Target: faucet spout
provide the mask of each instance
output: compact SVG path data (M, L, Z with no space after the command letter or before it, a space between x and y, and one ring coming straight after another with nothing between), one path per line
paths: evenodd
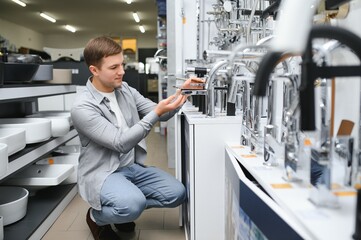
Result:
M354 66L317 66L312 59L312 40L318 38L325 38L338 40L342 44L350 48L361 61L361 39L355 34L345 29L333 26L321 25L323 26L314 26L311 30L306 49L303 55L303 60L301 74L300 99L301 119L301 130L308 130L312 131L315 130L315 118L314 95L314 81L318 78L324 78L331 79L329 78L344 76L342 77L361 76L361 70L360 65Z
M281 58L283 54L280 52L268 52L262 59L262 61L261 61L257 72L255 78L254 94L257 96L265 96L270 77L274 69L280 61Z

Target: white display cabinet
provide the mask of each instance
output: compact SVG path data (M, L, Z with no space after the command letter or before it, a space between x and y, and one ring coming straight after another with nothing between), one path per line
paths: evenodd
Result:
M187 198L186 202L182 207L182 217L187 239L190 240L200 240L204 239L215 240L220 240L224 239L224 202L224 145L225 141L240 141L241 118L238 116L229 117L225 116L214 118L210 118L186 107L187 103L183 108L183 113L179 113L176 117L176 174L186 187L187 193Z

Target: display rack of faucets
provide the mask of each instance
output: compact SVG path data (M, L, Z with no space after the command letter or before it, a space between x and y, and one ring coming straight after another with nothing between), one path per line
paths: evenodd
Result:
M334 192L341 189L348 189L352 191L360 186L361 166L361 126L359 121L358 142L358 149L354 143L354 138L351 134L354 123L348 120L342 120L337 134L331 135L331 101L329 80L335 77L344 77L361 76L361 65L332 66L331 55L335 49L352 52L358 59L361 59L361 40L354 34L344 29L327 26L314 26L311 31L307 47L301 58L297 57L301 63L300 72L295 72L279 74L276 70L281 62L288 62L292 54L270 51L263 57L255 77L251 79L243 77L238 80L242 82L241 96L243 111L243 126L241 143L250 147L257 154L264 154L264 164L270 167L284 167L284 179L290 182L299 182L307 186L311 183L315 186L310 190L310 199L315 205L333 208L339 207L338 198ZM267 110L257 105L256 99L268 98ZM320 39L332 39L322 44L312 43L312 39ZM316 116L320 119L316 129ZM255 146L255 142L260 144L259 149ZM263 114L267 114L263 123ZM258 112L258 119L255 118ZM258 100L258 104L263 101Z
M260 39L272 34L273 25L272 24L272 19L268 17L273 15L277 12L280 0L269 1L261 0L239 0L235 1L225 0L226 1L217 0L215 4L212 5L213 10L205 13L212 19L205 21L210 29L210 25L213 21L217 29L217 33L210 42L210 45L214 45L222 49L227 49L236 43L246 42L255 44Z
M204 90L185 91L192 96L192 102L194 106L198 107L200 112L210 117L225 116L233 116L240 114L241 104L239 94L244 87L248 89L248 95L250 90L247 86L241 86L239 78L251 79L255 74L262 56L266 53L267 46L263 45L266 41L262 39L260 44L245 46L242 44L238 45L233 51L219 50L205 50L203 54L204 61L189 62L188 60L185 75L187 78L196 76L205 79Z
M331 114L330 110L331 98L329 94L330 85L328 80L334 77L345 76L361 76L360 66L332 66L330 57L335 49L341 48L352 53L361 59L361 40L353 34L342 29L331 27L313 27L310 38L318 38L337 39L324 42L318 45L309 43L307 49L303 55L298 54L274 52L267 50L267 46L243 46L237 47L231 52L222 51L206 52L207 56L219 56L218 60L213 63L187 69L187 75L195 74L206 79L205 90L197 92L193 95L201 95L204 99L200 108L206 114L210 117L216 117L220 115L240 115L242 120L241 139L241 144L249 146L252 152L264 157L264 166L269 167L283 168L285 181L296 182L308 187L311 182L315 187L311 189L310 199L315 205L334 208L338 206L338 198L333 192L333 187L353 189L361 184L361 140L358 141L358 147L354 151L355 144L351 133L354 123L347 120L342 121L337 135L330 137L330 124ZM319 126L315 127L315 106L318 106L320 122ZM315 105L314 100L314 90L319 93ZM360 125L358 138L361 139L361 128Z

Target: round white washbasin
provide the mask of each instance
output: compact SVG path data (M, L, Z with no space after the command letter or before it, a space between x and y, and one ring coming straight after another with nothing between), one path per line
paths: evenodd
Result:
M7 144L1 143L0 144L0 178L6 174L7 173L8 163L8 148Z
M69 121L66 117L58 116L40 116L40 115L35 118L42 118L51 120L51 133L52 137L60 137L66 135L70 130L70 125ZM27 118L34 118L33 115L28 115Z
M17 221L21 219L26 215L29 192L25 188L12 186L0 186L0 216L3 216L3 222L4 226L8 225Z
M71 115L70 111L66 111L56 110L50 111L50 110L48 111L40 111L35 113L31 115L26 116L29 117L33 117L37 118L48 117L54 116L59 117L63 117L69 120L70 126L72 126L72 122Z
M26 144L29 144L41 142L46 140L50 138L51 136L51 120L47 119L39 118L0 118L0 128L24 128L26 132Z
M9 156L25 148L26 144L26 133L25 129L21 128L0 128L0 143L3 143L8 145L8 154Z

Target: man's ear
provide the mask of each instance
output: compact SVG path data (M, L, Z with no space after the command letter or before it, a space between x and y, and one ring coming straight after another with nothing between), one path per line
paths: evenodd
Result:
M92 75L96 76L98 74L98 70L96 66L92 65L91 66L90 64L89 69L92 74Z

